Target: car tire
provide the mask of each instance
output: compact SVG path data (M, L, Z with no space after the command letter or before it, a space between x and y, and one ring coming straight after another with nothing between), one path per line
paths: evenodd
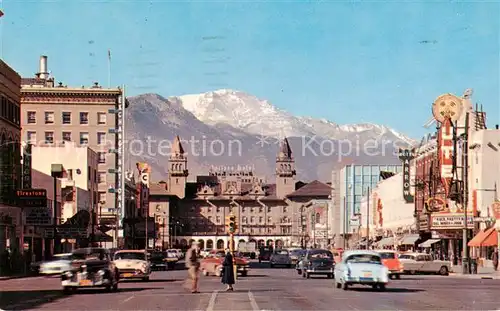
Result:
M395 279L400 280L401 279L401 275L400 274L396 274L395 277Z
M204 276L208 276L209 274L207 270L205 268L204 270L203 268L202 273Z
M382 283L383 284L378 284L378 289L381 291L385 291L386 289L386 285Z
M330 279L333 279L334 275L331 273L326 276Z
M248 275L248 271L242 271L241 274L242 277L246 277Z
M72 287L68 286L64 286L63 288L63 292L65 295L69 295L73 293L72 292L75 290Z
M144 282L149 282L150 278L149 276L145 277L141 280Z
M342 288L342 284L335 281L335 287L338 289Z
M448 268L446 266L442 266L439 271L439 274L443 276L447 276L449 273Z
M274 268L274 264L271 263L270 266L270 268Z
M306 278L306 272L304 271L303 270L301 274L303 278Z
M310 279L310 274L306 272L305 273L305 277L308 279Z
M299 269L296 269L298 275L301 275L302 273L303 272Z

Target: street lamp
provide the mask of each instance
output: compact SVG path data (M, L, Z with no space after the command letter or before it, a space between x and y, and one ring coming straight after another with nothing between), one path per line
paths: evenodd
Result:
M53 234L54 240L54 254L58 253L60 249L60 241L57 234L58 219L57 202L57 179L63 177L64 169L63 164L51 164L51 175L53 178L53 226L54 236Z

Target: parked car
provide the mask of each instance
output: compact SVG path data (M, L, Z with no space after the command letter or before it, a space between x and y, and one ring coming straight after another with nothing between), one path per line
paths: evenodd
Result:
M61 284L65 293L70 293L71 291L75 291L79 288L102 287L109 291L115 291L118 289L119 275L118 270L111 258L109 250L102 248L83 248L72 251L72 269L61 274Z
M211 249L206 248L200 251L200 255L202 258L206 258L209 254L211 250Z
M209 255L205 258L201 260L200 265L200 269L203 274L207 276L210 275L221 276L222 265L224 258L225 254L225 250L212 250ZM239 256L235 253L234 261L237 267L237 271L242 277L247 276L250 269L248 260L243 257Z
M290 268L291 268L292 264L292 260L291 259L290 254L287 249L283 249L279 250L275 250L271 256L270 259L270 265L272 269L276 266L284 266Z
M329 278L333 278L334 274L335 264L333 257L333 255L330 251L323 249L309 249L306 253L300 264L301 264L301 270L300 274L305 278L310 278L311 275L325 275Z
M170 249L166 251L169 253L174 254L175 257L180 260L183 258L183 254L181 250L179 249Z
M57 254L50 260L42 262L39 266L39 273L43 275L59 275L63 272L71 270L72 266L71 265L72 257L72 253L66 253L62 254Z
M398 257L398 253L396 251L388 250L378 250L376 251L380 254L382 261L382 263L388 268L389 272L389 278L392 279L400 279L401 274L405 273L404 272L403 266Z
M121 278L126 279L141 279L144 281L149 281L150 276L151 272L151 265L147 257L147 252L143 250L121 250L114 253L114 262Z
M441 274L439 275L447 276L451 270L451 262L447 261L437 260L433 260L430 254L420 253L406 253L399 255L399 259L402 264L404 273L407 274Z
M273 248L271 247L261 247L259 251L258 260L260 264L263 261L269 261L271 256L273 252Z
M388 268L383 263L379 253L377 252L366 250L355 250L344 252L341 262L335 266L335 284L337 288L342 288L346 290L352 285L358 284L371 286L375 289L385 290L389 280L388 276L389 272Z

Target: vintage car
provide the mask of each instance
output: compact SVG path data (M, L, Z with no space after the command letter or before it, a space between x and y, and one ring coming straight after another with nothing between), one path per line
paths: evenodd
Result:
M126 279L141 279L144 281L149 281L150 276L151 272L151 265L148 260L147 256L147 252L143 250L121 250L116 252L115 252L113 260L121 278Z
M284 266L290 268L292 265L292 261L290 255L290 254L287 249L283 249L279 250L275 250L271 256L270 259L270 267L273 268L276 266Z
M109 250L102 248L83 248L72 251L72 269L61 274L61 283L64 291L66 294L79 288L102 287L109 291L115 291L118 289L119 275L118 270L112 260Z
M399 255L399 259L402 264L404 273L407 274L441 274L439 275L447 276L451 270L451 263L448 261L437 260L433 260L432 256L428 254L422 253L405 253Z
M224 258L225 254L225 250L212 250L209 255L205 258L201 260L200 267L201 272L206 276L210 275L221 276L222 265ZM249 264L248 260L236 253L234 259L234 261L237 267L237 272L242 276L247 276L249 271Z
M63 272L71 270L72 254L70 253L66 253L62 254L57 254L50 260L41 263L39 269L39 273L43 275L59 275Z
M403 266L398 257L398 253L396 251L388 250L375 250L380 254L382 261L382 263L388 268L389 272L389 278L392 279L400 279L401 274L405 273L404 272Z
M335 264L333 257L333 255L330 251L323 249L309 249L303 258L300 263L300 269L299 273L305 278L310 278L311 275L325 275L329 278L333 278L334 274Z
M271 247L261 247L259 250L258 260L260 264L263 261L269 261L271 256L273 252L273 248Z
M335 266L335 284L337 288L342 288L346 291L349 286L357 284L371 286L375 289L385 290L389 280L388 273L388 268L383 263L379 253L377 252L366 250L353 250L344 252L341 262Z

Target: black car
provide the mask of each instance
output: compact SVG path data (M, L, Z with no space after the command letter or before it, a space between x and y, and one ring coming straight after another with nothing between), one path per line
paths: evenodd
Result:
M273 248L271 247L261 247L259 251L259 253L258 260L260 264L263 261L270 261L270 258L273 252Z
M61 281L64 292L69 293L80 288L105 287L104 288L109 291L115 291L118 289L119 275L118 270L112 260L110 253L108 249L91 247L93 248L84 248L73 251L72 255L73 259L72 264L72 269L69 271L63 272L61 276Z
M333 255L330 251L322 249L309 249L301 261L301 269L300 273L305 278L310 278L311 275L325 275L329 278L333 278L334 276L335 263Z
M162 252L156 251L158 252L152 252L149 256L149 260L151 264L151 270L154 271L166 271L168 266L167 259L167 254L166 252Z

